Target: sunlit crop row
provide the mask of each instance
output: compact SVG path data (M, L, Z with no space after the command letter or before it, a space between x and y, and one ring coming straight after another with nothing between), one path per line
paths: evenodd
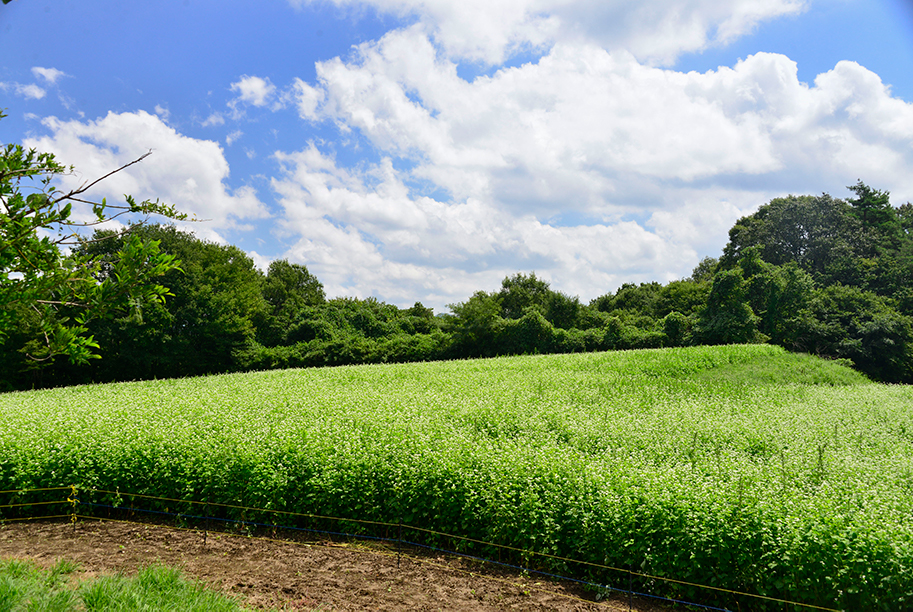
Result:
M837 608L899 610L913 604L913 389L874 385L841 365L786 353L772 346L714 347L285 371L72 388L0 395L0 490L76 483L103 489L406 524L649 574ZM658 593L735 605L730 596L654 579L641 585ZM537 566L599 577L597 571L545 558ZM760 609L764 604L748 599L739 604Z

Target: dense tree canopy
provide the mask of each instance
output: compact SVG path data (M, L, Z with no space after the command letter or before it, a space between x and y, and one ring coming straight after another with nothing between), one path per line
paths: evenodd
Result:
M286 260L271 261L266 277L263 282L262 293L267 305L266 315L258 320L258 341L267 346L276 346L287 342L292 329L306 307L315 307L325 303L325 296L322 284L304 266L290 263Z
M98 338L103 340L102 360L96 371L101 379L172 377L229 371L235 369L234 352L244 350L255 339L254 321L269 309L262 293L262 275L255 267L250 257L239 248L202 241L171 226L152 225L134 229L134 235L159 243L164 251L181 260L181 268L169 271L160 280L171 296L167 302L151 305L138 317L117 318L98 322L92 328ZM119 246L120 238L113 237L86 244L84 250L101 261L110 258ZM107 238L104 232L98 232L98 238Z
M735 266L745 250L751 247L758 247L763 260L775 265L782 265L788 262L794 262L814 275L824 275L833 262L855 257L868 251L869 243L862 229L862 223L851 213L852 208L845 202L823 193L821 196L791 196L775 199L763 206L753 215L740 219L729 232L729 242L724 249L721 264L728 268Z
M585 304L557 290L533 272L507 276L496 291L477 291L465 301L450 305L451 313L436 315L420 303L404 309L370 298L327 298L321 283L304 265L274 260L265 274L237 247L206 242L169 226L136 226L126 235L103 231L74 245L69 258L93 262L92 282L99 287L119 283L132 244L152 245L171 262L183 262L161 272L158 291L170 299L140 299L129 293L129 307L108 316L84 320L82 333L95 340L101 360L88 364L57 363L40 374L22 374L26 358L17 350L33 332L41 311L7 304L7 342L0 346L0 359L6 387L188 375L240 370L638 348L725 343L772 342L793 350L848 360L873 379L913 383L913 206L890 207L889 195L860 183L849 188L855 198L845 201L826 195L777 198L735 223L720 259L703 258L689 277L667 283L626 284ZM66 316L69 308L57 304L58 316Z
M761 317L758 330L786 348L852 360L856 367L876 379L897 382L913 382L913 336L910 332L913 312L913 235L910 231L911 204L892 208L888 192L873 189L861 181L848 188L856 197L843 202L828 195L779 198L759 208L756 213L739 220L732 229L720 263L723 269L740 269L752 287L748 301L754 313Z
M50 364L58 355L65 355L71 363L85 363L97 357L99 345L88 331L89 322L129 313L137 314L146 305L162 304L168 290L154 280L180 263L173 255L161 252L156 241L143 239L128 230L121 232L118 247L103 264L80 248L89 242L83 231L126 215L144 218L155 215L179 219L187 218L173 207L150 201L138 203L128 195L124 204L117 205L87 200L85 194L100 181L142 160L138 159L97 180L67 192L60 192L53 185L54 180L73 170L58 163L53 155L14 144L0 145L0 343L19 352L26 362L33 365ZM80 215L74 214L74 206L80 209Z

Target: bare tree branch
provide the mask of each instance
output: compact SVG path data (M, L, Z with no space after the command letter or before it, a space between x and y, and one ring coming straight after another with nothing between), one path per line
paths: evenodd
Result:
M120 167L97 179L76 189L71 191L65 195L53 200L54 205L55 204L63 200L72 199L74 195L80 194L85 192L96 184L117 173L131 166L140 162L153 153L151 149L149 151L138 158Z

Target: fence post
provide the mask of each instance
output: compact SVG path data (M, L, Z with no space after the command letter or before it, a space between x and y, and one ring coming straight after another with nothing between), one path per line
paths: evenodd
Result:
M71 504L71 512L70 521L73 526L74 533L75 533L77 518L76 511L76 507L78 503L77 494L77 489L76 485L71 484L70 486L71 490L71 494L67 498L67 502Z

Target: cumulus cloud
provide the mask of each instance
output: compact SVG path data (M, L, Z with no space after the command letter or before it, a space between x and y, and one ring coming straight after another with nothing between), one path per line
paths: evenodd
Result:
M324 90L313 87L300 79L296 79L287 93L287 97L295 102L300 116L306 119L317 119L317 108L324 98Z
M843 62L817 79L813 88L798 80L796 64L781 54L760 53L717 71L685 73L643 65L630 55L597 48L558 45L536 63L505 69L469 83L458 77L454 63L439 57L425 35L415 28L388 34L381 41L360 46L351 62L336 59L318 64L316 88L308 85L305 118L323 117L360 132L380 151L415 161L413 176L434 182L457 198L488 197L536 211L537 201L550 210L564 196L593 212L617 202L613 195L633 180L690 182L728 176L760 175L833 168L844 160L862 173L908 161L912 105L893 97L877 76L854 62ZM853 147L866 150L865 156L850 154Z
M267 217L269 213L252 188L247 186L231 189L225 184L229 174L229 166L218 143L183 136L164 123L161 118L143 111L119 113L109 112L107 116L94 121L63 121L51 116L41 121L50 134L45 136L27 139L24 146L55 153L61 163L76 166L77 174L62 178L62 190L71 189L102 176L150 151L151 155L142 162L103 181L92 195L96 198L106 197L113 202L122 200L122 194L131 194L137 199L159 199L210 222L193 227L213 239L217 238L216 230L240 228L243 220Z
M670 65L683 53L701 51L711 47L725 45L752 31L761 23L777 18L802 12L808 4L803 0L731 0L727 2L712 0L648 0L640 2L563 2L553 10L565 26L561 38L568 39L577 34L579 38L596 44L610 51L627 50L640 60L651 64Z
M562 289L585 294L594 286L608 287L633 274L645 278L660 262L676 255L672 246L634 222L570 227L553 227L529 215L514 216L493 205L473 198L458 203L442 202L428 197L412 198L388 158L360 172L339 168L334 160L311 146L297 153L278 155L286 174L272 183L285 210L284 231L295 239L285 256L305 262L315 270L331 295L380 295L395 302L407 303L417 295L430 296L434 306L463 299L480 287L496 286L507 270L543 269L543 278L563 276Z
M415 28L386 35L379 43L360 46L357 58L348 64L336 59L317 66L320 96L309 93L309 99L322 99L318 113L366 136L377 149L418 161L413 176L434 182L457 198L488 197L536 212L538 203L552 210L557 199L567 198L593 210L612 204L613 183L632 175L668 180L687 180L725 173L763 173L781 165L771 148L770 135L754 115L726 110L717 99L704 93L716 76L690 75L644 66L628 54L611 54L599 48L557 46L537 63L504 70L469 83L457 76L455 64L438 58L429 40ZM318 114L308 106L307 119Z
M287 255L312 266L330 290L357 295L436 295L454 301L517 270L535 270L545 278L561 279L556 288L590 298L631 280L668 280L686 275L703 254L717 254L734 220L774 197L786 193L816 193L863 179L889 191L901 202L913 197L913 177L903 170L913 165L913 105L893 97L877 75L853 62L841 62L810 84L798 81L796 64L781 54L759 53L714 71L685 73L648 64L626 51L613 51L588 43L556 43L537 61L467 81L458 76L456 62L442 53L421 24L387 33L381 40L359 45L350 58L319 62L316 83L295 82L299 116L309 121L326 120L367 140L382 159L373 165L345 168L315 143L298 152L278 155L286 174L272 184L285 210L285 230L295 243Z
M555 43L586 43L610 50L627 49L640 60L663 64L671 63L682 53L727 43L750 31L763 21L803 11L805 0L731 0L725 3L714 0L642 0L638 2L575 0L424 0L331 0L338 6L369 5L380 11L416 21L445 51L449 57L498 64L518 50L544 49ZM317 0L288 0L298 7Z

